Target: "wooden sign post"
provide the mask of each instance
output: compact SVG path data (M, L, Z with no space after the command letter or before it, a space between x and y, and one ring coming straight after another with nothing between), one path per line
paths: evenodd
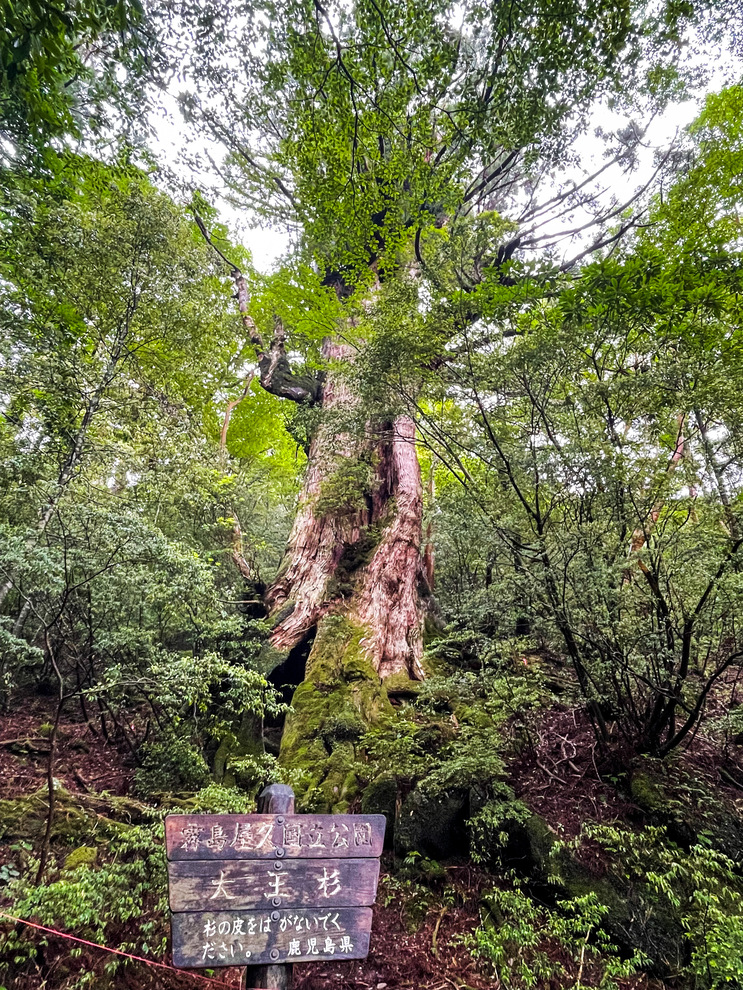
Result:
M165 820L168 863L173 963L180 967L206 968L249 965L249 985L280 990L288 986L291 963L332 958L363 959L368 953L373 903L375 899L385 827L383 815L293 815L294 796L290 787L272 784L259 796L259 815L169 815Z

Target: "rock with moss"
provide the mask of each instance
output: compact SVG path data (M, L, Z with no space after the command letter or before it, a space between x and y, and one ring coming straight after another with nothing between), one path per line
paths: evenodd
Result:
M96 862L98 855L98 848L91 846L80 846L72 851L65 859L62 868L63 871L73 871L82 866L92 865Z
M630 794L633 801L643 810L648 823L664 827L670 839L685 849L700 842L717 850L739 864L743 863L743 820L734 805L728 805L720 794L711 790L707 783L672 762L644 758L633 770L630 777Z
M592 893L608 910L603 926L613 942L629 953L638 948L647 958L649 971L658 978L664 979L679 971L685 962L688 943L680 919L668 905L658 903L646 886L627 880L622 862L617 860L606 862L597 870L583 862L579 854L558 841L558 836L542 817L532 813L522 805L523 813L518 813L519 802L513 802L514 812L510 815L506 806L498 824L502 827L500 842L500 853L494 848L492 856L508 869L513 870L540 891L540 896L556 901L580 898Z
M647 970L652 976L664 980L681 971L687 962L688 938L678 913L667 903L661 903L651 893L645 884L631 882L627 879L621 862L612 863L608 871L600 875L562 849L558 854L551 857L552 879L557 880L567 898L577 898L593 893L608 910L603 925L613 942L627 952L638 950L647 958Z
M51 844L69 847L79 847L123 833L133 825L141 823L146 813L146 806L137 801L123 797L74 794L59 786L55 793L55 806L51 836ZM45 787L29 795L13 799L0 801L0 841L7 844L16 841L28 841L35 844L42 840L46 828L48 809L48 795Z
M400 672L385 679L384 686L388 696L407 701L412 701L420 692L422 685L421 681L412 680L406 672Z
M394 841L394 831L398 793L398 782L393 774L382 774L369 783L364 790L361 800L361 811L365 814L381 814L385 816L387 823L385 833L385 847L392 848Z
M394 840L396 852L402 856L414 851L436 859L440 859L467 854L469 846L468 832L466 827L468 796L466 791L455 791L449 794L440 796L429 795L415 789L406 799L401 808L399 817L396 822Z

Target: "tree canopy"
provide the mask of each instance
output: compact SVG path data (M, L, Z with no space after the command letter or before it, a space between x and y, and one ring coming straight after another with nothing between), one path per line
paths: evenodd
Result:
M168 812L250 812L264 783L290 783L302 813L385 813L391 854L384 862L379 950L357 985L443 987L728 987L743 982L742 843L743 501L743 89L739 75L741 13L735 3L621 0L411 0L281 0L35 3L6 3L0 24L0 898L12 916L161 960L167 945L161 818ZM0 983L21 987L129 986L122 961L103 963L2 923ZM223 202L249 220L286 231L286 253L269 274L257 269ZM183 112L181 159L167 161L155 133L165 86ZM689 98L698 99L697 119L664 146L656 122ZM138 986L175 986L182 976L154 970ZM387 958L403 934L410 958Z

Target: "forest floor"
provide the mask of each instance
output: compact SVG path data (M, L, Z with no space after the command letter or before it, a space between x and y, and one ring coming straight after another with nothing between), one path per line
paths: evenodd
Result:
M389 853L384 856L369 956L365 960L296 965L292 985L297 990L449 990L481 990L499 986L478 967L466 939L479 923L481 893L499 881L463 860L447 863L445 878L428 889L406 875ZM516 793L556 831L567 837L577 835L584 821L641 823L642 813L609 778L597 756L590 725L586 716L559 706L544 714L537 739L510 764L511 783ZM72 797L95 802L114 798L106 815L116 818L116 799L130 796L135 767L127 747L110 742L81 719L67 718L60 721L58 750L53 775ZM50 721L54 701L38 697L18 700L10 712L0 716L0 800L17 800L45 790L48 770ZM158 987L162 989L211 986L195 971L154 970L142 963L132 962L118 971L114 986L124 988ZM40 959L37 973L24 974L12 990L48 990L65 984L49 978L57 962L69 955L70 945L64 938L39 932ZM716 789L729 789L731 800L740 800L741 792L721 778L721 768L700 745L688 753L685 760ZM0 844L0 911L9 904L3 896L3 865L12 863L18 846ZM110 956L101 949L85 948L85 965L101 973ZM234 970L216 970L214 976L230 986L239 987L240 973ZM618 981L623 988L635 990L654 986L645 976ZM121 932L121 941L135 940L136 932ZM68 850L56 850L58 861Z
M477 925L479 914L478 898L485 878L465 864L454 864L447 870L459 904L443 908L434 897L421 898L416 885L394 879L392 855L386 853L374 917L370 955L365 960L299 965L294 968L293 986L299 990L318 990L332 986L342 990L402 990L416 987L431 990L465 986L480 990L492 985L477 969L463 937ZM60 721L54 777L72 797L129 796L134 774L134 763L125 746L107 741L80 719L64 718ZM36 697L17 700L8 713L0 714L0 801L23 799L46 788L53 701ZM133 962L119 973L115 985L130 988L152 986L163 988L210 987L195 971L184 974L153 971L143 963ZM38 990L56 985L48 973L71 949L64 937L37 933L45 957L39 973L22 977L12 990ZM105 951L85 948L86 966L100 970L110 957ZM0 841L0 870L13 862L17 849ZM226 969L215 971L215 977L239 988L240 972ZM9 906L0 881L0 912Z

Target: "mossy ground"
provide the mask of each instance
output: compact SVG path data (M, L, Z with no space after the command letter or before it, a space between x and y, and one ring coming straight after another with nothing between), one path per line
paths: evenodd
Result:
M137 801L124 797L74 794L59 786L55 794L55 807L51 840L53 844L70 848L91 847L97 842L125 832L129 827L142 821L146 806ZM30 794L0 801L0 843L25 842L39 844L46 828L48 810L48 793L45 787Z

